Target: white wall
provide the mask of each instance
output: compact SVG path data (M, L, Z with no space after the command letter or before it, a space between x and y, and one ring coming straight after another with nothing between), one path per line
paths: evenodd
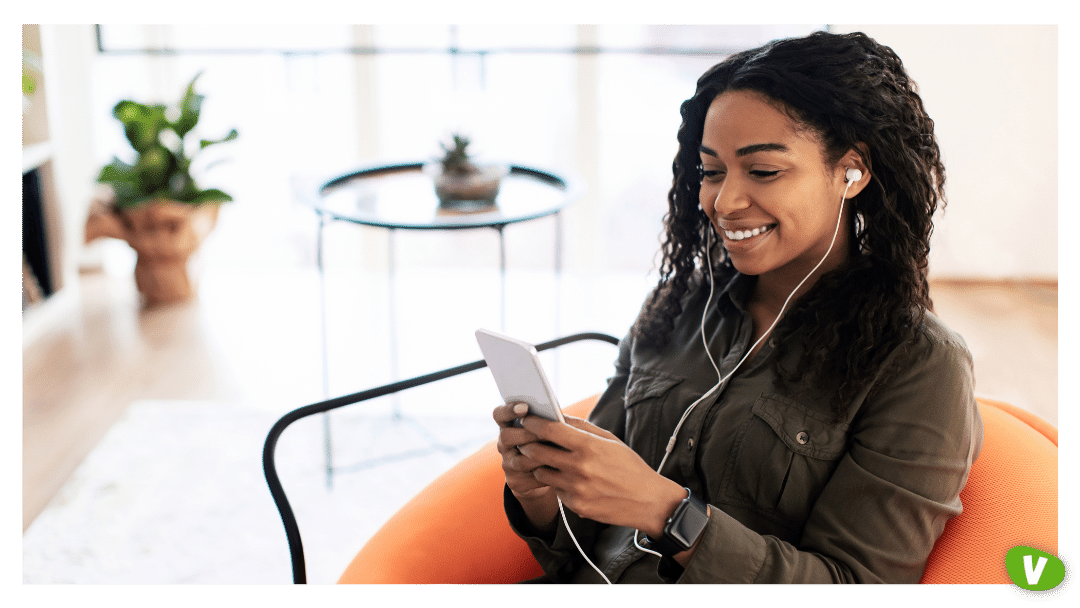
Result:
M946 166L948 209L936 217L931 253L931 273L933 277L1056 279L1058 272L1058 69L1057 26L967 25L929 26L860 25L831 27L833 32L862 31L895 50L918 85L929 115L934 119Z
M896 50L919 85L928 111L935 120L946 163L949 207L937 217L931 255L932 276L998 279L1056 279L1058 274L1057 26L908 26L852 25L831 27L835 31L862 30ZM647 269L653 258L670 170L679 102L690 94L693 80L711 61L704 59L701 67L674 69L658 59L647 61L650 71L638 73L635 84L652 90L642 95L621 80L624 70L602 71L599 85L622 94L599 97L601 125L593 125L606 143L598 157L607 168L591 181L589 195L599 207L601 226L567 224L567 267L596 252L580 248L574 229L604 234L607 259L596 260L602 270ZM64 109L57 108L55 130L62 197L75 207L87 205L94 169L107 159L96 154L103 143L121 145L121 135L107 112L120 94L146 96L146 91L114 91L103 86L115 71L139 66L139 77L125 80L127 86L149 86L170 100L202 61L214 64L202 81L203 87L230 89L220 81L228 66L254 61L247 58L103 58L93 51L91 26L48 26L42 30L55 51L57 77L50 80ZM225 124L209 124L210 132L238 125L245 137L229 151L242 161L259 141L260 128L233 124L251 113L247 86L213 94L206 121L222 116ZM260 179L243 181L236 186L238 200L228 211L239 218L249 206L256 218L268 218L268 197L251 190L264 183L271 187L278 172L257 163L237 161L223 170L238 172L245 166L261 166ZM535 264L537 242L548 248L550 227L538 224L521 230L508 251L511 266ZM322 142L313 149L334 151L354 144L357 127L327 130L307 119L295 129ZM356 115L342 110L366 101L336 93L323 96L339 104L319 111L318 116ZM572 150L588 139L569 125L551 140ZM289 104L259 93L256 108L268 105L283 117L292 117ZM642 157L642 149L656 150L647 173L623 157ZM580 88L568 87L563 105L575 109L583 100ZM507 144L537 148L536 140L515 132ZM380 110L379 124L402 126L386 108ZM421 256L429 264L431 255L404 247L403 256ZM554 152L548 155L562 162L572 162L574 155ZM636 137L637 148L627 146L614 135ZM277 163L298 161L285 153L274 154ZM381 143L378 150L365 153L396 156ZM258 83L269 78L260 69L251 68ZM290 104L312 97L293 91ZM412 151L423 155L423 145L409 140ZM73 234L81 232L81 217L72 224ZM99 126L92 135L85 126L95 120ZM546 157L534 160L541 166L552 165ZM94 98L93 113L85 100ZM267 131L283 138L281 129ZM387 94L398 94L398 83ZM435 138L422 132L424 142ZM462 235L454 235L456 248Z

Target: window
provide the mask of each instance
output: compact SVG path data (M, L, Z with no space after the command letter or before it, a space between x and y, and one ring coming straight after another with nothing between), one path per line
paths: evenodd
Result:
M297 230L295 221L275 220L271 209L297 214L289 193L289 175L338 173L382 161L425 160L439 154L438 142L455 129L470 134L476 153L584 177L588 187L586 197L567 212L568 268L587 256L596 269L649 271L657 249L682 101L692 94L697 76L727 54L780 37L805 34L823 26L487 25L264 26L263 25L98 25L100 47L93 115L103 119L94 129L102 164L127 146L109 111L122 98L176 100L188 80L202 69L198 90L207 96L201 128L210 137L236 126L242 137L221 152L233 159L206 176L208 182L234 194L236 211L268 225L280 221L282 230ZM549 266L545 256L528 255L530 236L546 240L549 228L539 224L515 228L529 236L509 238L511 264ZM295 259L311 259L298 244Z

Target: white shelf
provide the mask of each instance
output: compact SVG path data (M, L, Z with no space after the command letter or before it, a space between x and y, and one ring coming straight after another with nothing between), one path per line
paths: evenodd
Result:
M28 145L23 147L22 152L22 160L23 168L22 170L24 174L41 166L52 158L52 147L50 142L43 142L41 143Z

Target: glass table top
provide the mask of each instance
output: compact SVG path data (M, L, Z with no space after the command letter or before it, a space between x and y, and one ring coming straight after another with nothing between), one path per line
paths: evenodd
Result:
M555 214L581 195L582 188L574 181L536 168L511 165L509 173L503 180L494 205L481 202L461 201L441 206L435 194L432 178L423 172L423 163L408 163L367 168L309 186L300 185L302 198L318 211L334 219L387 228L440 230L503 226Z

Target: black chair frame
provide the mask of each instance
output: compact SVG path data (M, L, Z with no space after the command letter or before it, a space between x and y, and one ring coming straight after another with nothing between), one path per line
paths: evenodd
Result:
M292 564L293 580L296 585L307 583L304 554L298 524L280 481L275 464L275 451L278 440L285 429L294 422L315 414L323 413L349 405L391 394L487 367L485 360L480 360L410 379L400 381L352 394L331 399L296 409L286 414L275 423L267 435L263 450L263 467L266 480L284 525L289 547ZM602 333L580 333L535 345L536 351L544 351L567 344L587 340L598 340L618 346L618 338Z

